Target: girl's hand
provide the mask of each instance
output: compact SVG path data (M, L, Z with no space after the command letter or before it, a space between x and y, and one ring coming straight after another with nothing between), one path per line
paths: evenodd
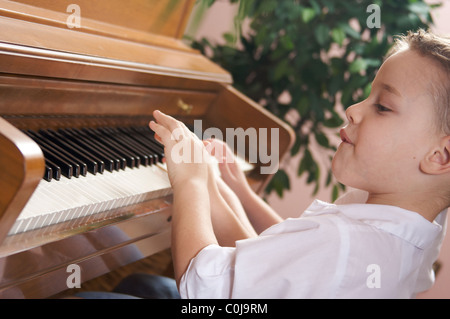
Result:
M240 168L231 149L223 141L213 139L208 141L209 143L207 149L212 155L216 157L219 162L219 167L222 179L233 192L231 192L218 182L219 188L224 199L231 203L237 203L233 198L236 194L243 208L243 210L236 206L232 206L240 219L243 225L251 225L254 230L259 233L271 226L282 221L282 218L263 200L253 191L248 183L244 173ZM240 213L245 210L245 215Z
M210 156L207 151L202 141L181 122L159 111L153 113L156 122L151 121L149 125L152 130L156 133L155 138L164 145L167 166L169 179L173 188L180 187L188 180L196 179L206 183L208 182Z
M206 148L208 152L218 160L219 164L219 169L223 180L231 189L235 193L239 195L243 195L252 192L244 173L241 169L233 152L226 143L220 140L214 139L209 139Z

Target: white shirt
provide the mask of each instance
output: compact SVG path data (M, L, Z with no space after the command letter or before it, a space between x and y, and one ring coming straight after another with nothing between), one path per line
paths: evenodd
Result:
M201 250L192 260L180 283L180 293L183 298L412 298L417 293L430 288L434 281L434 274L431 267L437 257L444 233L443 227L447 210L443 211L432 224L419 214L393 206L366 204L335 205L315 200L300 218L290 218L268 229L255 238L238 241L235 248L210 245Z

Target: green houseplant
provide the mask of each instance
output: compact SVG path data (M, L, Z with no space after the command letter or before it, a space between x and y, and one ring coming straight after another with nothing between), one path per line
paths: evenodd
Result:
M393 36L421 28L427 29L433 22L429 11L440 4L430 5L421 0L239 0L229 0L240 4L236 19L237 31L245 17L251 19L250 30L243 36L240 32L225 34L227 45L214 45L207 39L193 42L192 46L205 53L210 52L210 58L231 72L235 87L290 124L296 133L296 140L290 155L301 154L297 171L299 176L307 173L307 183L315 183L314 194L321 186L332 187L332 200L336 198L344 187L333 179L330 165L323 171L311 149L312 142L319 145L323 157L331 159L336 147L331 141L327 129L336 128L344 123L339 105L345 108L365 98L370 92L370 84L385 55L393 42ZM290 187L289 177L281 168L275 175L266 190L267 194L275 190L281 198L284 190ZM205 5L210 6L216 0L203 0Z

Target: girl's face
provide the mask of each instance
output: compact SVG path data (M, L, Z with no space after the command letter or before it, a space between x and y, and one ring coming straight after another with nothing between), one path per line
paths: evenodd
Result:
M405 50L388 58L379 70L373 83L371 93L367 99L348 108L346 114L349 123L341 132L342 141L335 155L332 163L333 173L340 182L348 186L365 190L371 193L380 194L400 192L412 192L417 183L414 179L420 170L420 162L440 136L436 132L434 100L431 95L431 82L436 80L436 75L440 70L428 59L411 50Z

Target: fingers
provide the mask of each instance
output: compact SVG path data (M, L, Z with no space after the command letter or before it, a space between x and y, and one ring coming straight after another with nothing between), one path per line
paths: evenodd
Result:
M166 144L166 141L170 140L171 132L165 127L153 121L152 120L149 124L150 129L152 129L155 133L155 137L160 143L165 144Z
M220 162L226 162L231 163L235 162L235 159L234 154L227 144L224 141L216 139L209 139L203 141L205 145L208 152L213 156Z
M156 122L165 127L171 131L173 131L177 128L182 126L180 125L183 124L172 117L163 113L156 109L153 113L154 119L155 117Z
M153 112L153 114L156 121L150 121L149 126L155 133L155 138L161 143L165 145L169 145L173 141L181 141L184 137L188 137L191 133L183 123L177 120L172 117L161 112L157 110Z
M209 154L213 156L217 159L222 178L224 179L226 183L236 183L241 181L239 180L245 178L243 173L240 168L233 152L227 144L223 141L216 139L210 139L202 141Z

